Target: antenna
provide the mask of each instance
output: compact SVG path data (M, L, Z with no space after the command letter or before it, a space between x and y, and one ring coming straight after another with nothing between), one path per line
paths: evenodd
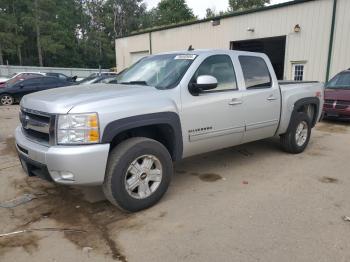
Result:
M194 49L191 44L188 48L188 51L193 51Z

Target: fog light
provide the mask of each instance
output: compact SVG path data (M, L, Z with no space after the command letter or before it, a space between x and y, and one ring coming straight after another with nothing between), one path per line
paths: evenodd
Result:
M70 173L72 172L62 171L50 171L50 173L52 177L55 181L63 181L61 180L68 181L75 181L74 174Z
M72 173L64 171L60 171L59 173L61 178L64 180L67 180L74 181L74 175Z

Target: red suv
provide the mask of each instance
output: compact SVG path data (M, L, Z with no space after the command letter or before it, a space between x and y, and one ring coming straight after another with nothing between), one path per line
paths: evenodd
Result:
M325 95L325 101L323 110L325 118L329 118L350 119L350 68L338 74L326 84Z

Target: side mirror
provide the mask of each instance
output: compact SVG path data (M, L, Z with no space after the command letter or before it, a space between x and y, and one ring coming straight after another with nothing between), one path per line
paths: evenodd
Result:
M200 92L214 89L218 86L218 82L216 78L212 76L208 75L201 75L203 76L199 76L196 80L196 83L191 83L189 87L190 87L190 92L193 93L200 93Z

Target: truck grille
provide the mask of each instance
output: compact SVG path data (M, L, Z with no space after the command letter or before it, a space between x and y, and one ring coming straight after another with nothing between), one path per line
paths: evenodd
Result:
M55 116L48 114L27 109L22 108L20 112L20 120L22 125L22 129L25 135L30 139L36 141L40 143L49 145L53 143L54 141Z
M350 106L350 101L346 101L338 100L335 107L337 109L345 109Z
M325 100L324 105L325 108L333 108L334 100Z
M350 101L334 100L332 100L328 99L330 100L325 100L324 107L325 108L341 109L345 109L349 107L350 105Z

